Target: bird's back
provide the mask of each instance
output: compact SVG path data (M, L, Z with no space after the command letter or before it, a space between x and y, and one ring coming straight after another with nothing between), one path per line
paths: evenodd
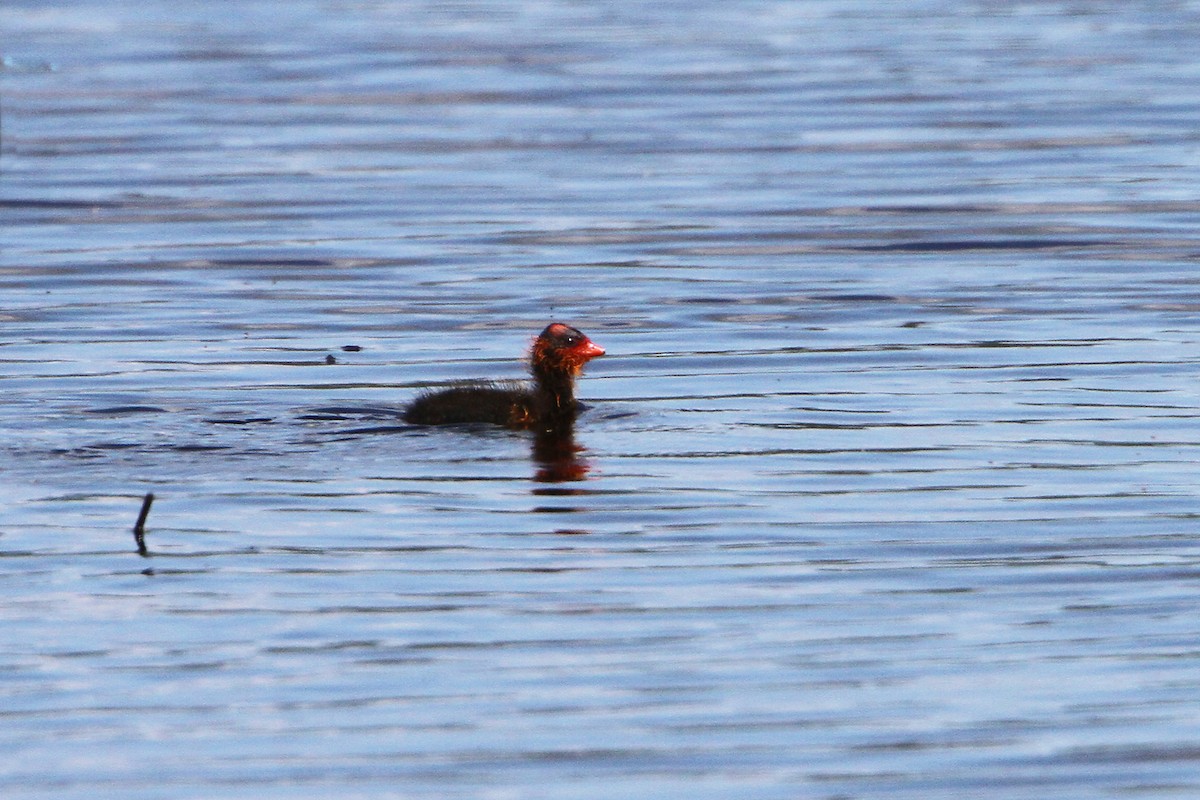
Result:
M441 425L479 423L487 423L517 428L529 427L535 419L534 398L528 387L517 383L471 382L422 393L405 410L403 418L408 424L423 425Z

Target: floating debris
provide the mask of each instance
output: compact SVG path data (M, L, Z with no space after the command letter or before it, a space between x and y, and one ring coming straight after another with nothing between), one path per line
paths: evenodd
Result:
M138 554L142 556L148 556L149 554L145 544L144 533L144 526L155 497L154 493L147 493L144 497L138 517L133 530L137 547Z

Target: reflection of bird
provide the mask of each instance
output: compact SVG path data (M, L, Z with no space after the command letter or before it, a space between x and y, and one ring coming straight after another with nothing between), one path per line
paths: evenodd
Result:
M533 343L531 357L532 384L484 382L466 382L421 394L405 409L403 419L410 424L435 425L483 422L519 429L558 430L570 427L580 408L574 396L574 382L590 358L604 355L605 351L577 329L557 322L546 327Z

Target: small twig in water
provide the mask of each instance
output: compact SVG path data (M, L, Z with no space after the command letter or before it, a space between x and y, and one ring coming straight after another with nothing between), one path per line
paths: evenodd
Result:
M155 498L154 493L147 493L143 499L142 506L133 530L137 547L138 554L142 556L148 556L148 551L145 543L144 534L144 527L152 504Z

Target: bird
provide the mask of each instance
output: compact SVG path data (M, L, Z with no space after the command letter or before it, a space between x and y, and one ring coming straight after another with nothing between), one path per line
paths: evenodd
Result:
M552 432L569 430L582 407L574 396L574 384L588 361L607 352L577 329L560 322L551 322L533 341L530 355L531 383L486 381L467 381L420 393L403 411L402 418L407 424L425 426L488 423L512 429Z

